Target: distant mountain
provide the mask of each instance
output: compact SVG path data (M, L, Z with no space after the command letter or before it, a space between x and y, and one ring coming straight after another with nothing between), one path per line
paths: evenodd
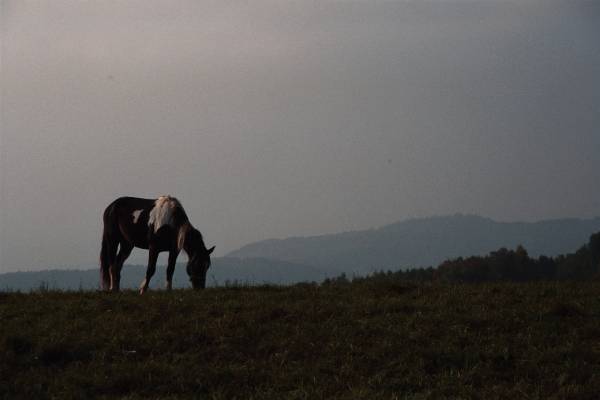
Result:
M600 217L585 220L579 219L550 220L532 223L504 223L477 216L460 215L412 219L375 229L308 237L294 237L280 240L274 239L252 243L228 254L228 256L241 258L260 257L310 265L327 271L331 269L360 274L382 269L398 269L407 267L436 266L447 259L461 256L482 255L502 247L514 248L521 243L532 256L546 255L551 256L574 251L585 243L591 234L600 231Z
M274 284L287 284L304 281L320 281L329 276L336 275L340 272L330 270L329 274L324 270L314 267L291 262L272 260L261 258L249 258L241 259L229 257L214 258L207 275L207 286L224 285L228 283L257 284L269 283ZM0 274L0 291L28 291L42 288L66 290L93 290L99 288L99 269L75 270L62 269L28 272L16 272ZM136 265L125 265L122 271L121 287L126 288L137 288L145 275L146 266ZM184 264L177 264L173 281L175 287L190 287ZM151 288L163 288L165 283L165 266L159 266L151 282Z

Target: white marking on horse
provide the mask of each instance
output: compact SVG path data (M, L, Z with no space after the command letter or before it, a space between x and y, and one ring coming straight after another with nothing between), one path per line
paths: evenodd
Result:
M136 224L140 216L143 211L143 209L139 209L141 210L137 210L133 211L132 216L133 214L133 223Z
M172 197L168 196L160 196L155 202L154 206L150 212L149 217L148 226L153 228L155 234L162 226L167 225L173 226L174 222L172 216L173 218L173 212L176 208L181 207L181 205L178 200Z
M146 278L142 281L142 282L140 286L140 293L143 294L148 288L148 282Z

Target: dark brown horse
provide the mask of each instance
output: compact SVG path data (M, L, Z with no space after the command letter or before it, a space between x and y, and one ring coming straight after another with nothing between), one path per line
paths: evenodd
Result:
M169 251L166 286L170 291L177 257L182 249L188 254L187 272L194 289L205 288L206 274L210 264L210 256L215 246L207 250L200 232L192 226L181 204L175 197L162 196L157 199L146 199L131 197L121 197L112 202L105 210L103 216L104 226L100 262L102 285L105 290L119 291L121 268L134 247L149 249L149 259L145 278L140 287L141 295L147 290L151 278L154 274L159 253L165 251Z

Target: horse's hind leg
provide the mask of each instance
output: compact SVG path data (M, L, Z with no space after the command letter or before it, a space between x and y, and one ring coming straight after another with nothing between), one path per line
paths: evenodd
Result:
M107 236L105 236L102 241L101 262L102 284L103 290L111 290L113 283L113 275L112 273L113 267L116 261L119 242L114 240Z
M116 292L120 290L120 284L121 272L124 262L129 256L133 250L133 246L126 242L120 242L120 248L115 261L110 267L111 285L110 291Z
M150 280L154 274L156 269L157 258L159 253L152 247L150 247L149 252L149 259L145 278L140 287L140 294L144 294L147 290L149 285Z

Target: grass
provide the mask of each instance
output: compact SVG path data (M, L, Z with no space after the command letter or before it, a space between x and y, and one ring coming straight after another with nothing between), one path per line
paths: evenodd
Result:
M320 286L312 285L214 288L198 292L189 290L155 291L141 297L134 292L113 293L40 291L32 294L0 293L0 398L127 398L178 398L241 399L261 398L424 399L451 398L594 399L600 392L600 283L566 283L439 285L361 282L342 285Z

